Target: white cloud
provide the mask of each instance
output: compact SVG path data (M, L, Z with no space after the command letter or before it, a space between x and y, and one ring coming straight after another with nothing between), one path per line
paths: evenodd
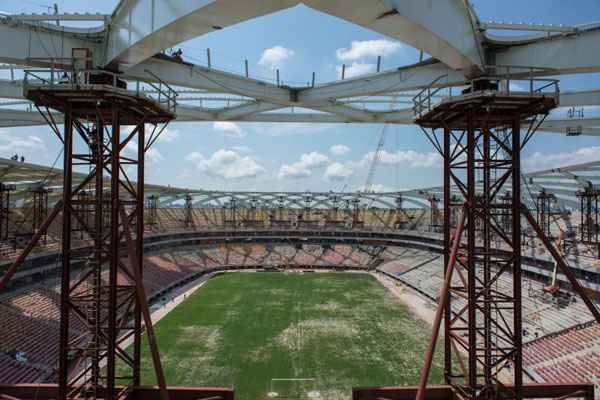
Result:
M217 121L213 123L213 129L217 131L221 132L227 136L234 138L242 138L246 136L246 132L241 129L236 123L228 121Z
M194 162L194 163L199 161L200 160L204 160L204 156L199 152L195 151L186 155L185 158L186 161Z
M152 162L150 163L155 163L164 159L161 153L155 148L149 148L145 153L145 160Z
M320 167L326 165L329 160L330 159L326 156L316 151L312 151L314 152L302 154L300 162L304 165L309 168L313 168Z
M352 41L350 48L341 48L336 50L336 56L339 61L353 61L368 57L376 57L380 56L385 57L389 56L399 50L402 47L400 43L384 39L380 39L378 40Z
M529 171L543 170L546 169L583 163L600 160L600 146L589 146L591 147L580 148L572 151L555 153L548 153L536 152L524 158L522 162L523 168Z
M179 130L165 128L160 134L156 140L154 144L161 143L169 143L174 141L180 137ZM145 132L145 141L147 145L151 137L154 139L159 132L160 127L158 127L152 136L153 130L154 129L146 127ZM122 127L121 133L124 137L132 133L136 127L132 125ZM137 135L134 137L138 137Z
M355 172L355 167L350 163L346 163L344 164L336 162L328 166L323 176L325 180L334 181L338 181L345 180L353 176Z
M297 163L289 165L282 165L279 170L278 177L280 179L288 178L295 179L310 177L312 173L309 169L300 167Z
M272 70L275 70L282 67L285 62L294 55L294 51L281 46L274 46L274 47L266 49L262 54L260 59L257 63L261 66L266 67Z
M332 128L333 124L319 123L286 123L284 124L260 124L256 130L255 128L256 133L266 136L271 136L275 137L280 136L302 135L318 133L326 130Z
M238 145L240 146L232 146L232 149L237 152L243 154L248 154L253 152L251 148L247 146L243 145Z
M330 147L330 151L333 155L337 156L341 156L346 154L350 152L350 148L348 146L341 144L337 144Z
M9 158L15 154L23 155L24 153L29 158L37 152L46 148L44 141L39 137L34 135L20 136L14 136L5 131L0 131L0 153L5 153Z
M185 157L186 160L194 163L198 170L206 173L212 176L227 179L249 178L256 177L264 173L266 171L253 157L241 155L233 150L219 149L208 158L204 157L200 152L192 152Z
M296 179L305 178L312 175L312 169L313 169L325 166L329 161L328 157L318 152L312 151L314 152L302 154L298 162L291 164L285 164L280 167L280 170L278 175L279 179L288 178Z
M167 128L165 128L160 135L158 139L158 142L172 142L177 139L179 138L179 132L180 131Z
M441 165L442 159L440 155L436 152L423 153L410 150L405 151L389 152L383 149L380 154L380 162L384 164L397 165L405 165L411 167L433 167ZM369 166L374 157L374 152L368 152L363 158L360 163L361 166Z
M146 150L144 158L146 162L155 163L164 159L164 158L160 152L156 147L151 147L150 149ZM131 139L124 148L123 151L137 158L138 144L137 140Z
M376 65L370 63L358 62L354 61L351 65L347 65L345 69L344 77L347 78L368 74L376 71ZM341 77L343 67L339 65L336 68L337 75Z

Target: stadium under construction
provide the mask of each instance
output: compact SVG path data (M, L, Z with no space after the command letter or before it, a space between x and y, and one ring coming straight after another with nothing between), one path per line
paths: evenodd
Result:
M397 387L398 380L365 387L358 381L336 398L310 379L310 388L292 394L265 388L265 398L452 399L596 398L594 387L600 383L600 161L531 172L521 171L521 152L535 135L597 136L599 120L581 115L565 120L552 117L553 109L600 105L600 89L560 91L561 77L600 72L600 25L564 26L482 22L467 1L261 0L234 1L122 0L111 14L0 14L0 31L7 45L0 48L0 60L12 78L0 80L0 127L47 126L62 149L62 166L43 166L33 160L0 159L0 399L138 399L185 400L246 398L237 385L198 381L184 387L169 383L171 356L165 358L159 321L173 299L185 303L186 291L234 271L304 272L317 271L369 274L391 292L420 305L430 333L412 368L420 378ZM373 192L371 179L361 192L212 191L152 183L145 180L145 154L153 147L171 122L220 121L411 124L443 159L443 181L439 186L389 192ZM207 65L197 65L163 51L186 40L301 4L407 43L432 57L414 64L340 80L297 87L255 79L247 73L239 75L217 69L207 51ZM366 96L377 97L379 106L352 106ZM69 28L70 21L100 23L97 28ZM225 104L215 107L192 105L200 97ZM365 364L383 362L382 355L363 354ZM143 365L150 365L155 385L147 385ZM300 339L294 336L283 344L298 352ZM440 382L430 379L439 355ZM61 56L48 57L47 50L59 43ZM197 334L198 345L213 340L211 335ZM348 346L360 332L347 328ZM399 357L416 349L393 348ZM409 99L410 107L399 107L398 97ZM280 384L281 376L271 376L271 385ZM404 331L386 331L389 336L403 336ZM302 382L306 375L288 379Z

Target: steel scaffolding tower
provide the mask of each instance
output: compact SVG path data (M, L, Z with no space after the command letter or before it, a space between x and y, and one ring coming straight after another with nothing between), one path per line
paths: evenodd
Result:
M521 292L521 224L522 214L548 249L576 292L580 294L594 316L600 321L600 315L549 240L545 232L521 203L521 184L520 153L551 109L557 106L558 82L545 82L543 88L555 87L549 94L533 89L534 81L530 81L530 92L518 96L498 88L509 88L509 81L477 79L460 96L450 97L431 108L431 97L436 91L428 91L424 99L420 93L415 99L416 122L442 156L444 164L443 209L444 259L446 267L431 339L418 388L355 389L355 399L391 398L400 399L415 397L419 400L432 396L437 389L426 387L440 326L444 325L444 379L448 397L463 399L519 399L529 397L548 397L580 395L589 399L593 398L593 386L584 384L576 388L559 385L532 387L523 383ZM498 283L504 276L513 283L510 288L499 288ZM457 220L452 217L453 210L460 210L460 216ZM452 193L461 193L459 198Z
M600 257L600 209L598 208L600 196L600 190L590 187L577 193L580 201L580 219L579 234L581 242L587 245L595 247L597 257Z
M553 214L552 209L552 203L554 200L554 195L545 191L543 188L536 197L536 219L538 224L544 233L549 237L551 237L551 223Z
M37 187L30 190L32 196L31 223L31 233L34 234L39 230L41 230L41 234L45 240L47 231L46 229L40 229L42 225L48 214L48 195L50 192L50 190L44 187Z
M74 69L65 72L69 82L27 81L24 87L25 96L33 102L64 146L63 197L44 221L39 221L47 211L47 192L40 192L33 202L42 206L34 218L33 246L59 212L62 218L62 252L59 363L58 370L58 399L100 398L113 399L127 397L140 383L140 370L142 319L148 336L162 399L167 400L168 396L156 345L141 276L143 271L144 193L144 154L169 121L174 118L174 101L166 106L138 93L125 91L125 83L115 74ZM73 232L75 222L92 244L92 251L79 251ZM86 178L76 186L72 185L75 165L86 166L89 172ZM64 113L63 129L59 128L49 110ZM75 319L81 321L86 328L83 334L73 329ZM125 152L126 146L135 144L135 155ZM127 351L124 344L133 338L133 351ZM154 130L147 136L146 124L154 125ZM108 198L104 196L105 182L109 185ZM133 127L130 132L124 133L123 126ZM109 217L109 225L104 222L105 212ZM173 93L165 93L168 99L174 98ZM79 62L73 58L74 67Z
M423 399L439 326L443 314L444 332L444 379L459 399L520 399L526 397L523 376L521 295L521 223L523 214L549 250L597 318L599 314L548 240L549 223L540 227L521 203L521 180L520 153L551 109L557 106L557 82L548 84L556 89L549 93L534 90L530 80L530 93L514 95L509 92L494 92L500 87L509 87L509 82L477 80L460 96L444 101L417 118L416 123L431 131L430 140L437 144L444 161L444 204L445 282L440 294L440 302L434 332L421 377L417 399ZM506 274L512 282L512 287L500 289L497 284ZM460 208L462 213L457 223L451 217L452 210ZM459 298L466 300L466 305L455 304ZM453 196L454 191L461 194L461 202ZM440 141L435 135L439 130L443 137Z
M10 205L10 191L15 189L12 186L0 183L0 240L8 240L9 234L9 227Z

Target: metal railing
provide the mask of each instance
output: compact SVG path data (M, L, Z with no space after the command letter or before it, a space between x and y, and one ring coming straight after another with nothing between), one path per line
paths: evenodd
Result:
M420 117L430 111L437 105L444 101L460 95L485 91L501 93L505 95L544 96L554 98L558 104L560 92L558 79L546 78L535 78L541 73L548 73L548 70L534 67L504 66L484 66L486 74L466 81L460 85L444 83L443 79L449 77L446 73L433 80L430 84L413 97L413 111L416 117Z
M139 97L144 96L158 103L163 108L172 113L176 112L178 92L150 70L144 70L148 75L148 79L123 79L121 74L109 71L97 69L79 69L74 67L74 59L68 59L70 64L60 62L57 66L53 64L50 68L24 69L23 87L44 85L51 87L67 87L74 90L80 89L85 86L103 85L122 90L126 90ZM134 90L128 89L128 85L136 85Z
M413 111L415 115L419 117L432 109L432 99L437 96L440 91L446 88L442 86L434 87L440 80L448 76L447 74L439 76L435 79L426 87L421 90L413 99Z

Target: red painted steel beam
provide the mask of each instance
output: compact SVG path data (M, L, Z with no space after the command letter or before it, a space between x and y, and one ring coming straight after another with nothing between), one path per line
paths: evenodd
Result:
M546 398L583 398L586 400L594 400L594 385L589 383L576 383L564 384L542 383L528 383L521 386L521 398L525 399ZM353 388L352 400L374 400L378 399L399 400L412 400L415 398L418 388L417 386L405 386L401 387L383 387L361 388ZM456 397L452 386L448 385L428 385L425 394L425 400L454 400ZM511 384L505 387L509 390L515 390Z
M13 397L24 400L47 400L56 399L58 394L58 384L13 384L11 385L0 385L0 394ZM234 400L234 390L229 388L209 387L185 387L169 386L167 389L171 400L196 400L219 397L225 400ZM160 392L158 388L153 386L140 386L133 388L129 396L129 400L160 400ZM105 388L99 388L99 396L105 396ZM118 392L124 388L123 386L117 386L115 390Z
M166 389L166 382L160 359L159 350L157 344L152 321L145 292L140 269L138 267L138 256L135 245L132 238L128 218L125 212L124 208L120 208L120 214L127 243L130 268L133 272L138 303L143 317L154 366L156 377L159 384L159 388L161 400L169 400L169 395ZM138 242L141 241L141 238L137 238Z
M18 269L22 264L33 249L36 246L44 232L50 225L62 209L62 202L58 201L51 212L40 226L40 230L36 231L29 242L13 263L5 273L0 281L0 292L2 292Z
M0 281L0 293L7 286L12 277L38 243L44 231L48 229L50 225L57 216L63 210L63 200L58 200L52 211L41 224L39 230L35 232L31 239L27 245L15 260L13 263L5 273ZM82 182L80 182L77 188L73 190L73 194L78 192L95 176L94 172L85 178Z
M466 218L466 209L469 205L465 204L461 208L461 213L459 223L455 231L449 260L446 269L444 284L441 289L438 297L440 302L438 305L433 325L432 334L425 357L425 361L421 371L420 379L418 389L416 396L416 400L424 400L426 387L434 355L438 336L445 308L449 298L448 294L451 283L453 272L464 227Z

